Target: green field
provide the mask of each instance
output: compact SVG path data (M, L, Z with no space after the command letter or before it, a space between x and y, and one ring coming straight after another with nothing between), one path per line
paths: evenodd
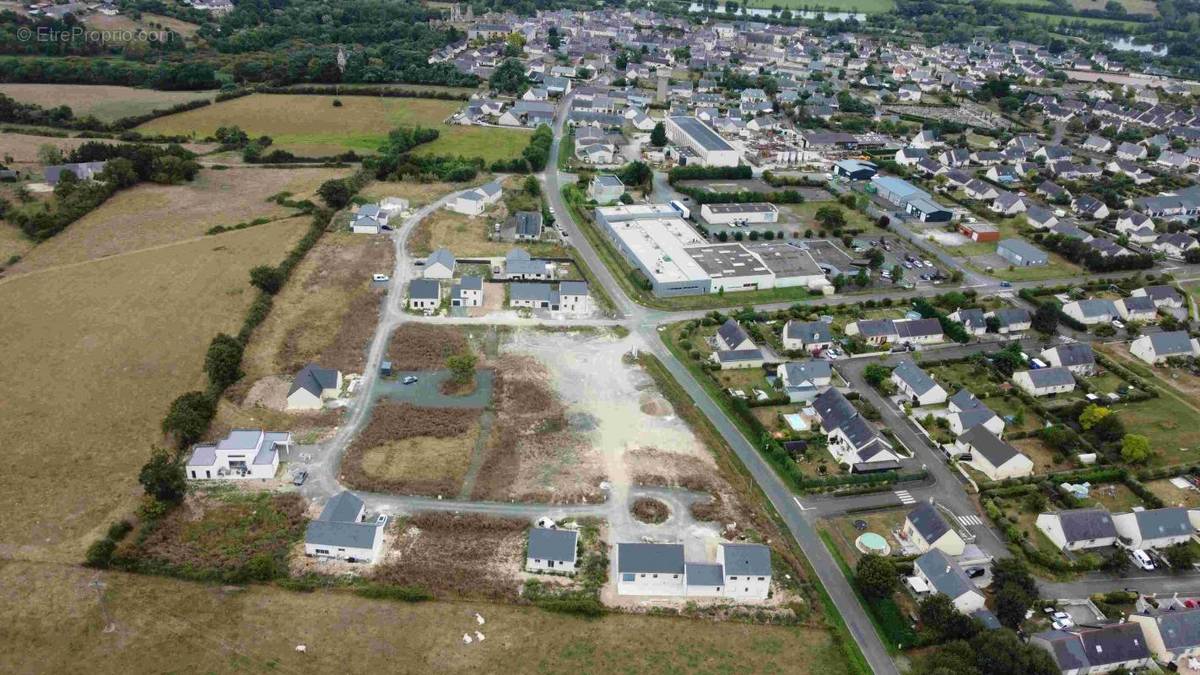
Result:
M815 3L804 0L745 0L745 6L752 8L770 9L776 6L793 10L823 10L833 12L858 12L870 14L889 12L895 9L894 0L833 0ZM724 7L723 3L720 7Z
M1051 25L1057 25L1065 23L1082 22L1093 25L1104 26L1119 26L1129 28L1135 28L1143 25L1136 22L1112 19L1078 16L1068 16L1045 14L1034 12L1023 12L1026 16L1036 20L1041 20Z
M278 147L304 156L326 156L350 150L369 153L377 151L390 130L398 126L421 126L438 128L442 135L436 142L421 147L419 151L482 157L488 161L517 157L528 142L528 131L444 124L445 120L462 106L460 101L433 99L277 94L255 94L198 109L157 119L138 127L141 132L208 137L220 126L239 126L253 137L269 135ZM342 106L332 105L336 97Z

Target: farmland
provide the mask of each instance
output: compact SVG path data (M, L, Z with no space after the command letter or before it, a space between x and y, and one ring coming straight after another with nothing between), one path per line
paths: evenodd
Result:
M217 225L229 226L259 218L277 219L295 214L297 210L266 201L271 196L284 191L293 193L293 200L312 198L318 185L326 179L347 175L347 170L238 168L226 170L205 170L200 172L195 181L178 185L141 184L118 193L100 207L69 226L63 233L41 244L12 270L15 274L91 260L202 236L210 228Z
M334 107L332 95L256 94L157 119L138 127L141 132L207 137L219 127L237 125L252 136L269 135L279 147L302 155L328 155L351 150L362 153L375 153L392 128L399 126L437 127L442 135L435 143L420 147L420 151L483 157L487 161L518 156L528 141L528 132L517 130L447 125L443 122L461 106L461 101L409 98L385 98L362 96L340 96L341 107Z
M7 330L0 333L0 348L9 364L0 375L0 385L22 395L8 397L0 412L0 433L9 440L5 447L9 468L0 479L0 540L3 550L54 559L78 560L86 543L114 517L128 513L137 494L136 473L160 438L159 423L171 399L203 384L202 365L205 349L215 332L235 332L253 297L247 271L256 264L277 263L305 231L308 219L290 219L243 230L64 268L51 275L23 275L0 280L0 314L8 318Z
M121 118L145 114L157 109L166 109L179 104L197 100L211 100L216 92L162 91L119 86L96 85L42 84L0 84L0 92L9 96L19 102L30 103L49 108L65 105L71 108L76 117L93 116L103 122L111 122Z
M475 672L745 672L842 673L844 658L826 630L712 622L638 615L612 615L593 620L481 601L408 604L367 600L339 592L293 593L270 587L252 587L235 591L166 578L95 572L81 568L0 561L0 619L7 627L5 649L0 651L0 670L7 672L66 672L86 662L91 673L125 673L161 669L161 645L171 644L171 669L181 672L276 671L312 671ZM464 646L462 632L475 629L474 612L486 616L486 642ZM294 651L297 644L306 644L306 654Z

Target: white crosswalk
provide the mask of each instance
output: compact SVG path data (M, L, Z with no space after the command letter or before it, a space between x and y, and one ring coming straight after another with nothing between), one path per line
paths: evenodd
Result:
M980 517L976 515L961 515L957 517L959 522L963 525L966 526L982 525L982 521Z
M904 490L899 490L894 493L903 505L908 505L916 503L916 499L912 497L908 491Z

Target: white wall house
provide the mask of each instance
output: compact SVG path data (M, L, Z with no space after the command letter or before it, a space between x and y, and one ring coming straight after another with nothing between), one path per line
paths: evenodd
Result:
M226 438L214 444L195 445L185 464L186 478L199 480L222 479L272 479L277 472L279 463L279 451L291 445L292 439L290 432L267 432L260 429L234 429Z
M833 345L833 337L831 325L821 321L804 321L790 320L785 324L782 334L782 343L784 350L791 351L807 350L811 352L827 349Z
M688 597L721 597L739 600L763 600L769 597L772 571L770 549L765 545L723 543L719 546L715 563L685 562L684 547L680 544L618 543L616 547L617 593L621 595Z
M1093 628L1075 627L1060 631L1054 630L1033 634L1028 644L1041 648L1050 654L1063 675L1089 675L1112 672L1121 669L1131 672L1147 667L1152 663L1141 625L1127 622Z
M1193 357L1200 356L1200 342L1185 331L1173 331L1144 335L1134 340L1130 345L1130 351L1132 355L1152 365L1160 364L1173 357Z
M525 570L533 572L554 572L572 574L577 570L578 530L556 529L535 527L529 530Z
M502 187L496 183L489 183L478 188L464 192L448 202L446 208L452 211L469 216L476 216L481 214L492 204L498 202L502 194Z
M308 524L305 537L305 554L309 556L370 563L378 560L381 554L386 516L364 523L365 505L361 499L349 492L344 491L336 495L327 503L319 517Z
M1111 514L1103 508L1089 508L1039 514L1036 520L1036 526L1046 537L1060 549L1074 551L1115 546L1118 535Z
M1129 621L1140 624L1146 639L1146 644L1156 660L1162 664L1182 665L1192 658L1200 657L1200 608L1179 608L1152 614L1133 613L1128 616Z
M1074 377L1069 369L1065 367L1050 367L1033 370L1013 372L1012 380L1014 384L1032 396L1038 397L1071 392L1077 387Z
M896 385L899 392L909 399L914 406L926 406L944 403L948 396L947 392L927 373L912 361L903 361L893 369L890 378Z
M1028 476L1033 473L1034 467L1032 460L982 426L976 426L957 437L955 443L961 451L970 454L969 464L983 473L991 480L995 481Z
M1130 548L1162 548L1190 540L1195 532L1187 509L1179 507L1169 507L1113 515L1113 521L1118 535L1129 542Z
M579 281L561 281L558 289L559 301L559 310L566 314L577 316L588 316L594 311L594 305L587 282Z
M464 276L452 286L450 298L452 307L479 307L483 305L484 295L482 278L475 276Z
M323 408L325 400L337 397L341 390L343 381L342 373L335 369L322 368L314 364L308 364L296 375L286 401L286 409L291 411L300 410L319 410Z
M718 548L717 563L723 567L725 586L722 596L726 597L747 600L766 600L769 594L772 570L770 548L760 544L738 544L724 543Z
M923 553L936 548L949 556L961 556L965 548L965 542L930 502L922 502L907 515L902 531L903 537Z
M684 549L682 544L617 543L614 564L616 571L618 595L684 596L686 591Z
M456 259L452 252L445 248L439 248L433 252L427 257L422 274L423 278L427 279L448 280L453 278L456 267Z
M436 310L441 304L441 288L438 280L428 279L416 279L409 283L409 309L423 311Z
M935 592L949 597L958 611L966 616L985 608L985 596L967 576L957 563L940 550L935 548L930 550L914 561L914 573Z

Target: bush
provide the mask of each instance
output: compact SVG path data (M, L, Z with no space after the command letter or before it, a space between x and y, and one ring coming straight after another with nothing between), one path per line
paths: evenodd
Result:
M85 566L92 567L98 569L105 569L110 566L112 557L116 547L116 541L109 537L105 537L92 543L87 550L85 556Z
M417 587L393 586L378 584L366 584L356 589L355 593L362 597L373 599L397 600L407 602L421 602L433 599L433 595L425 589Z
M165 434L174 437L178 448L187 447L198 441L206 431L216 412L215 401L203 392L189 392L180 396L173 401L161 427Z
M253 285L269 295L274 295L281 289L285 279L284 275L279 268L265 265L261 265L255 267L250 270L250 278Z

